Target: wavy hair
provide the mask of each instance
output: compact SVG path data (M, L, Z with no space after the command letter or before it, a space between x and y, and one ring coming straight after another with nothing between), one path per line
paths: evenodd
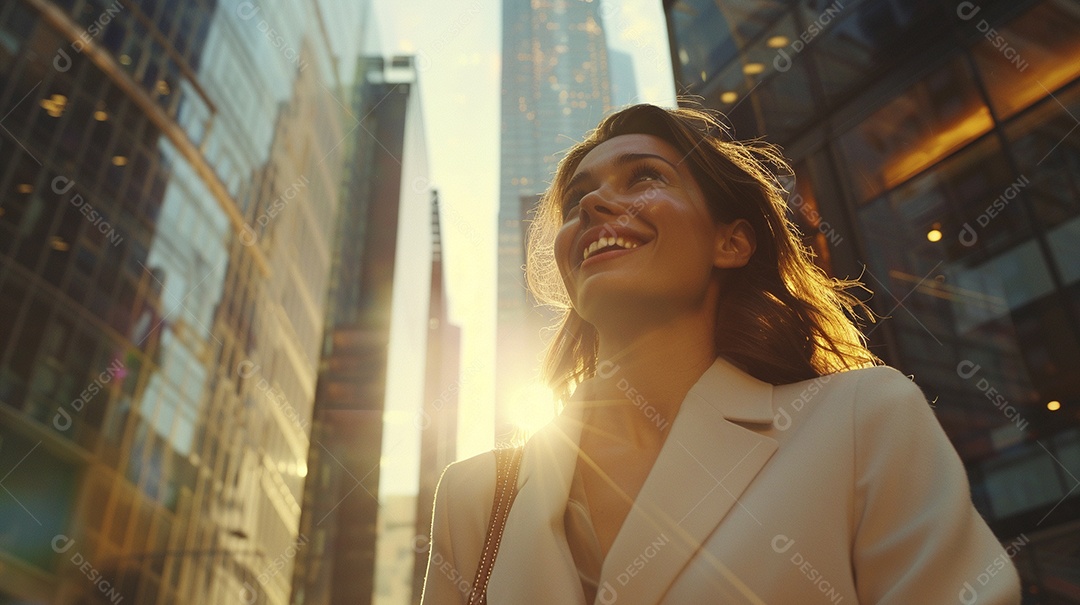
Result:
M558 165L552 184L540 199L528 234L526 276L530 290L539 302L562 310L543 362L541 374L560 402L566 402L576 385L596 374L599 333L574 310L554 257L554 239L562 224L560 195L582 159L599 144L623 134L645 134L660 137L680 152L704 195L714 220L725 223L744 218L753 228L758 246L745 266L729 270L717 308L715 340L717 354L735 363L756 378L772 384L787 384L839 371L882 363L868 348L856 322L862 312L873 322L873 313L847 289L864 286L858 281L831 278L815 265L794 224L787 218L786 192L775 175L792 173L777 147L758 141L730 141L717 114L702 109L682 107L671 110L643 103L625 108L605 118L583 141L571 147Z

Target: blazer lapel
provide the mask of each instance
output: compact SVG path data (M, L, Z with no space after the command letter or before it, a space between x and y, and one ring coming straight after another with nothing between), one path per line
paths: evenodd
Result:
M604 562L596 602L602 604L617 602L621 605L657 603L680 572L734 505L739 506L739 497L778 448L775 440L733 423L735 421L768 425L773 420L772 385L756 380L719 357L687 394L660 452ZM716 573L751 602L761 602L720 561L713 561ZM565 508L566 491L558 495Z
M488 586L488 603L521 603L585 605L585 599L579 576L565 536L564 515L577 458L583 412L579 402L571 401L557 417L534 435L528 442L519 473L519 488L506 523L500 547Z

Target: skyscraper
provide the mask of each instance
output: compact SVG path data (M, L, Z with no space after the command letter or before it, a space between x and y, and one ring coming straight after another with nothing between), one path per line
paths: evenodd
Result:
M611 77L611 87L612 105L617 108L635 103L638 97L637 82L634 67L634 58L630 53L609 48L609 61Z
M599 122L611 105L607 49L597 0L506 0L503 4L503 32L500 200L498 234L498 289L496 363L496 433L503 436L517 421L515 416L529 412L528 406L545 405L533 398L542 350L541 329L551 324L553 317L528 295L524 284L525 238L531 209L545 188L563 152Z
M0 557L0 600L35 603L286 603L296 542L310 418L341 166L339 143L345 121L334 95L341 93L323 12L335 3L293 5L282 2L59 2L33 0L0 5L0 344Z
M795 166L787 203L822 265L838 277L860 277L875 294L869 303L886 320L866 328L874 350L890 364L915 378L966 465L976 506L1013 556L1032 602L1061 603L1077 601L1080 498L1080 373L1080 250L1080 13L1075 2L1027 0L935 3L876 0L792 3L666 0L677 85L726 113L737 138L758 137L780 144Z
M428 334L432 237L426 149L413 57L363 57L358 61L350 111L357 121L345 145L345 176L333 256L333 266L308 462L311 472L304 488L300 535L310 538L299 546L292 598L294 604L370 603L375 599L377 582L407 601L412 588L415 495L420 473L419 454L425 370L423 360ZM386 550L408 552L398 560L376 556Z

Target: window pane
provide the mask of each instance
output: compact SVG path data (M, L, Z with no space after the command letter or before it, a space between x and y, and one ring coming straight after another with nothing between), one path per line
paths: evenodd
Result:
M969 70L959 57L931 74L877 111L857 126L840 137L840 143L852 175L852 184L859 201L866 200L896 186L991 129L992 122L989 110L981 100L973 84Z
M1047 0L1005 25L993 29L986 21L978 20L975 25L983 37L973 50L987 89L999 118L1005 118L1028 106L1080 75L1080 5L1074 0Z

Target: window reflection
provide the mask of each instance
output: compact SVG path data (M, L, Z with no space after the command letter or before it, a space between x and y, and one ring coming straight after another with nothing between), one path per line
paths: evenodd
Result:
M1080 75L1080 5L1071 0L1046 0L1007 24L992 28L983 20L971 21L983 36L973 48L973 52L992 102L1000 120L1009 117Z
M889 102L839 139L859 198L864 201L904 181L991 129L992 121L989 109L981 102L970 73L962 59L956 58Z

